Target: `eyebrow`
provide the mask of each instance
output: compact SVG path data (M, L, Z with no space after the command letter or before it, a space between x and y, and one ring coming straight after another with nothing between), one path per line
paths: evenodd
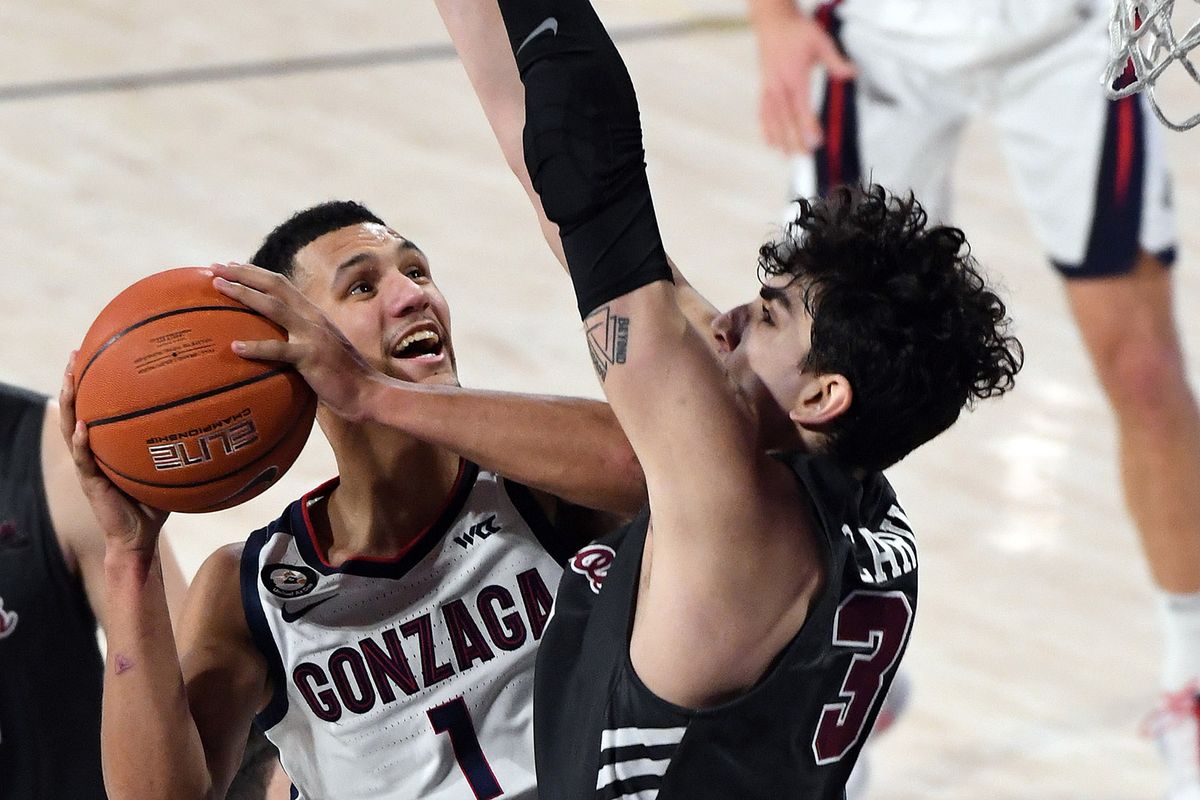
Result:
M365 262L374 258L373 252L362 252L355 255L338 265L334 274L335 279L346 270ZM423 251L413 242L403 238L397 247L400 252L411 250L424 255Z
M783 307L786 311L791 312L792 308L791 302L784 290L775 287L763 285L760 289L759 295L765 302L776 302Z

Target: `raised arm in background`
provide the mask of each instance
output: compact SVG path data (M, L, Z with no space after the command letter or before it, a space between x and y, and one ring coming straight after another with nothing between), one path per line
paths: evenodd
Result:
M753 684L803 621L823 573L814 537L798 534L808 523L802 500L788 471L765 454L758 432L766 426L784 430L788 419L759 419L770 407L731 382L713 354L720 345L690 322L681 306L658 232L646 180L636 99L625 67L591 6L585 2L500 2L510 50L500 51L494 1L439 0L438 6L485 104L507 102L518 64L525 91L524 159L547 218L557 223L597 371L606 394L645 471L651 504L653 565L639 603L630 652L640 677L660 696L684 706L702 706ZM816 384L809 414L817 421L844 399ZM488 114L503 146L510 141L511 112L492 109ZM679 670L679 653L688 653L690 669ZM748 584L760 589L752 598L744 589ZM574 156L597 153L595 160Z
M523 132L525 121L525 102L524 91L496 2L464 2L460 0L434 0L458 51L461 60L508 165L528 195L547 243L565 269L567 264L557 226L546 217L541 201L530 180L524 157ZM701 332L706 332L718 314L718 310L691 285L669 258L677 300L685 315Z

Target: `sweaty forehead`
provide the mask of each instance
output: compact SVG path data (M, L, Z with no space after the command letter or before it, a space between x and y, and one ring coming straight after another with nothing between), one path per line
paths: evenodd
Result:
M298 252L297 258L309 251L314 255L329 256L357 248L366 248L389 247L399 244L412 244L390 227L370 222L364 222L334 230L317 237Z
M308 279L323 273L332 273L354 256L380 251L390 252L398 248L420 251L416 245L389 227L375 223L365 222L344 227L321 235L296 252L294 259L296 277L302 279Z

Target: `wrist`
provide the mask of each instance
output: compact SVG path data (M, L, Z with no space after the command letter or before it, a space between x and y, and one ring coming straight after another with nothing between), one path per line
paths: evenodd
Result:
M133 547L110 540L106 545L104 560L104 571L111 582L131 578L139 582L143 581L157 563L157 548L148 549Z
M375 372L366 376L359 387L357 394L357 405L354 421L379 424L391 424L385 411L389 403L389 396L399 388L392 379L379 372Z

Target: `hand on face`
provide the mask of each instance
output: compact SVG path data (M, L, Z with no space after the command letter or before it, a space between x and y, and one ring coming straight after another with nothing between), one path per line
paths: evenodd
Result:
M361 420L366 414L361 402L364 383L379 375L332 322L288 280L281 275L250 265L232 263L211 265L215 288L275 322L287 331L288 341L272 340L234 342L234 351L244 358L285 362L297 369L317 394L323 404L336 414L351 421Z
M73 351L66 368L59 398L60 424L62 435L71 453L81 485L96 518L106 536L107 549L139 553L149 558L153 555L160 532L168 516L167 512L136 502L119 490L98 467L89 444L87 426L76 419L75 404L75 368L78 351Z

